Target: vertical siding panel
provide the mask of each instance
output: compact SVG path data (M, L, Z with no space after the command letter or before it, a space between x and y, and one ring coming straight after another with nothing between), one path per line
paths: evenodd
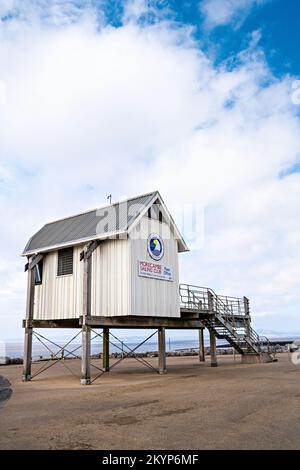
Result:
M99 247L93 252L92 257L92 272L91 291L91 314L94 315L96 314L94 313L96 309L95 302L95 282L96 276L97 258L97 254Z
M124 262L124 258L123 251L124 253L123 244L121 240L117 243L114 245L118 252L116 259L116 263L115 266L118 285L119 296L117 292L116 293L116 310L118 315L120 315L124 312L125 314L125 309L126 301L125 292L123 286L124 279L123 272Z
M100 245L98 250L93 269L93 302L96 307L96 315L111 316L128 315L129 279L130 279L129 272L130 265L129 264L128 248L129 244L128 240L108 240Z
M50 281L51 289L50 287L51 297L51 310L47 311L47 315L51 318L56 318L55 314L56 314L55 310L56 306L55 295L55 289L56 275L57 263L56 265L57 254L52 252L51 257L51 271L49 274L51 278Z
M142 238L137 239L131 238L131 261L132 265L131 274L131 280L132 312L137 315L156 316L163 316L176 317L180 316L179 301L178 257L177 242L172 234L170 239L163 238L165 251L161 263L172 267L173 271L173 282L139 277L137 270L138 260L147 260L153 262L147 250L147 240L148 236L151 232L155 232L159 233L160 223L153 220L150 228L148 219L145 217L141 220L140 227Z
M110 298L109 296L110 304L110 310L114 316L116 316L115 307L115 296L116 296L115 292L116 288L115 283L115 278L114 274L115 274L114 270L115 260L115 247L110 243L108 244L108 248L110 255L109 270L109 274L108 281L109 279Z
M126 271L127 281L126 285L127 305L127 315L130 315L131 313L131 245L128 239L126 251L127 261L127 265L128 267Z

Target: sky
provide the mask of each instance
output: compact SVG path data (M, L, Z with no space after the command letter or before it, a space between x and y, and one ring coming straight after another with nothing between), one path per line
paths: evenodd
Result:
M180 256L180 282L212 287L217 292L250 298L254 327L261 331L300 333L300 67L299 58L300 31L298 25L300 3L293 0L114 0L53 0L0 0L0 251L0 341L22 338L21 320L25 317L26 276L24 272L24 259L19 256L30 237L46 222L105 204L107 195L112 193L113 200L158 189L181 227L182 211L198 214L199 224L197 236L185 226L183 230L191 251Z

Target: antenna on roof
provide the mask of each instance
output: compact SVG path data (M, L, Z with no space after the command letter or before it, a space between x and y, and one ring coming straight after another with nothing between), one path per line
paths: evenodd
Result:
M107 196L107 200L111 201L110 202L110 206L112 203L112 195L111 194Z

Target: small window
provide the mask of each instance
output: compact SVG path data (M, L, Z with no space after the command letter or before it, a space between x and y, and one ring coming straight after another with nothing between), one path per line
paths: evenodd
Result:
M66 248L68 249L63 249L58 251L58 264L57 275L60 276L68 275L73 274L73 248Z
M158 220L159 218L159 205L156 203L154 203L148 210L148 218L155 220Z
M43 259L41 259L37 264L34 269L35 269L35 285L40 285L42 284L43 272Z

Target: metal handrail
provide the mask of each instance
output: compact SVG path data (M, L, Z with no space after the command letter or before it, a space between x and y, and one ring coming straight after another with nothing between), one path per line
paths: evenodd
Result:
M256 331L252 328L250 323L239 328L245 331L241 334L239 333L236 321L236 317L244 316L248 315L244 303L244 299L216 294L211 288L201 287L192 285L180 284L180 295L181 303L185 308L192 309L199 308L199 304L202 310L208 311L212 308L216 314L221 316L220 320L225 322L224 325L236 338L241 337L247 343L261 353L262 350L260 337ZM268 344L268 352L271 345L266 337ZM212 301L213 305L209 305Z
M276 349L271 343L268 338L269 337L263 336L259 336L260 346L260 351L263 352L263 347L266 343L267 351L268 354L273 354L274 358L276 355Z
M196 286L181 284L180 287L180 294L181 304L188 308L195 308L199 309L199 305L202 310L208 310L208 288L205 288Z
M244 340L251 346L256 348L258 352L261 352L260 339L259 335L256 332L249 324L247 330L243 335ZM221 304L223 304L223 309L225 306L225 312L227 308L227 307L217 294L214 293L217 300L221 301ZM231 316L226 314L225 315L225 320L229 321L228 320L228 316ZM232 314L232 317L234 321L234 314ZM218 309L215 310L218 312ZM234 331L235 333L236 335L236 331Z
M236 297L220 295L216 294L211 288L195 286L195 285L184 284L180 284L180 293L181 303L185 305L190 305L193 307L201 302L201 303L207 310L209 305L208 296L210 292L214 299L216 305L221 304L223 312L231 317L235 315L246 315L243 299ZM194 301L191 301L191 297L192 297Z

